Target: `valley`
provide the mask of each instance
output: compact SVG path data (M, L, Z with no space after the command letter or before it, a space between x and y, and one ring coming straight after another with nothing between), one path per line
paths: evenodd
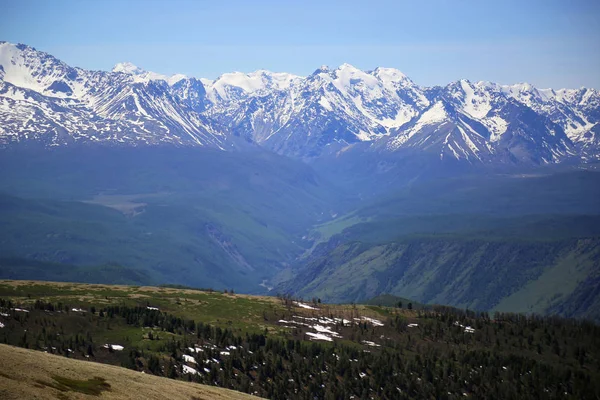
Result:
M361 302L382 294L392 294L424 303L453 305L484 311L555 312L568 317L599 318L598 298L594 285L598 262L600 175L592 169L541 167L519 175L507 173L459 175L452 178L424 177L381 195L360 196L337 181L332 182L321 169L266 152L230 153L178 148L100 149L91 148L5 153L0 162L6 172L0 179L0 219L4 228L0 236L0 277L12 279L40 279L111 284L178 284L256 294L288 294L310 298L316 296L328 302ZM591 297L583 307L573 307L578 295ZM385 176L374 175L370 183L385 183Z

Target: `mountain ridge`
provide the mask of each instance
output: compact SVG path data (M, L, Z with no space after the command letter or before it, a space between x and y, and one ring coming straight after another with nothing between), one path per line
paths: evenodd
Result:
M472 164L486 163L543 165L573 160L585 162L600 159L600 93L595 89L539 89L529 84L502 85L483 81L474 83L465 79L434 87L419 86L398 69L379 67L370 71L363 71L347 63L333 69L323 66L306 77L260 70L246 74L239 72L226 73L213 80L176 74L169 76L147 71L130 63L119 63L110 71L91 71L70 66L50 55L25 45L0 42L0 143L1 148L20 143L40 142L45 147L100 142L115 145L150 145L203 146L226 150L244 149L247 145L264 147L279 154L307 160L337 153L356 143L366 143L365 151L402 157L405 152L434 154L439 161L456 160Z

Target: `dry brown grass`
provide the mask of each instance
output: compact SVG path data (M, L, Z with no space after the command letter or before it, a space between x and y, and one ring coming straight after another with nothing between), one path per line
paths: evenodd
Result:
M26 280L4 280L0 279L0 283L5 286L19 288L34 285L48 286L54 289L61 289L84 290L89 291L87 298L95 298L94 292L105 291L103 290L122 291L127 297L134 298L145 298L157 293L164 295L182 295L200 293L210 293L202 290L164 287L146 286L136 286L112 284L94 284L67 282ZM277 298L271 296L249 295L236 293L226 295L231 298L246 298L270 302L280 302Z
M230 390L163 378L114 366L86 361L76 360L36 351L0 344L0 399L7 399L126 399L175 399L230 400L256 399L256 397ZM60 382L75 380L84 382L96 378L104 379L104 387L99 395L84 394L61 385Z

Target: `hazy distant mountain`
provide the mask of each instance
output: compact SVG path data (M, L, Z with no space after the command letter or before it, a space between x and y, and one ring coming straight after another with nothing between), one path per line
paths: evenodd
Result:
M168 76L146 71L130 63L117 64L111 72L86 70L71 67L51 56L25 45L0 42L0 145L40 143L46 146L101 143L113 145L154 145L201 146L228 150L250 145L259 145L284 155L306 158L337 152L352 144L363 143L360 153L429 155L441 161L458 160L474 163L512 163L541 164L558 163L568 159L583 160L600 159L600 93L594 89L538 89L528 84L507 85L461 80L442 87L420 87L398 70L385 68L364 72L346 63L334 70L323 66L307 77L261 70L248 74L237 72L224 74L215 80L199 79L178 75Z

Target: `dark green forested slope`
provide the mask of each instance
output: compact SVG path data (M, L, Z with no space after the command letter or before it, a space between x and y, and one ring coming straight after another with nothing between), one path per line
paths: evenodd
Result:
M548 313L600 319L600 201L600 174L588 170L548 175L532 176L499 176L490 178L456 179L410 186L387 198L380 198L331 222L318 226L312 234L316 244L312 251L281 276L276 290L306 297L316 296L334 302L364 301L385 293L413 299L419 302L445 304L484 310Z
M307 228L320 219L337 196L336 191L304 164L265 152L234 153L205 150L144 148L138 149L92 149L79 148L34 153L1 153L0 164L3 172L0 181L0 201L0 256L7 258L45 262L52 264L78 265L83 268L116 263L128 269L142 270L148 282L189 284L198 287L234 288L246 292L262 290L259 284L304 250L305 245L299 239ZM0 270L0 277L36 278L38 275L25 276L3 266ZM85 281L116 282L112 279L102 280L103 274L92 274L98 269L91 269ZM44 276L60 280L67 278L59 272L53 276L50 272Z
M254 216L238 210L221 214L213 208L173 202L169 196L150 199L144 203L139 214L129 215L110 207L73 201L47 200L30 200L0 194L0 256L4 259L0 264L0 277L22 279L78 280L84 282L125 283L180 283L203 287L234 287L238 290L257 290L261 281L284 260L303 249L292 241L294 236L279 227L262 223ZM119 265L130 271L139 271L139 279L119 279L121 272L103 267L103 272L99 269L101 265ZM74 266L70 277L65 266Z
M391 293L426 303L446 304L483 310L493 309L545 313L554 310L562 315L598 318L597 297L593 281L597 274L600 257L600 239L577 239L556 241L498 240L491 241L478 238L408 238L385 244L372 244L353 242L341 244L323 256L314 258L300 270L299 275L278 289L306 297L316 296L333 302L362 301L383 293ZM595 298L585 303L577 301L582 286L588 288L586 294Z
M404 399L425 398L448 399L466 398L523 399L594 399L600 395L598 326L589 322L498 313L493 317L442 307L419 312L396 309L373 309L388 316L376 324L367 320L361 323L341 322L329 326L345 338L328 342L308 341L302 325L277 333L266 329L258 333L243 333L233 328L216 326L184 318L146 306L152 299L148 297L135 306L98 304L86 307L76 303L50 303L31 297L28 304L0 297L3 326L0 336L2 342L74 358L117 365L151 374L228 388L272 399ZM265 313L260 324L268 324L282 317L293 319L291 310ZM304 318L326 318L336 310L323 311L315 309Z
M97 265L81 266L29 259L15 258L0 258L0 269L2 277L6 279L25 280L34 278L38 280L51 281L76 282L120 284L135 284L139 285L152 283L153 279L148 272L141 269L130 268L114 263L109 263L101 265Z

